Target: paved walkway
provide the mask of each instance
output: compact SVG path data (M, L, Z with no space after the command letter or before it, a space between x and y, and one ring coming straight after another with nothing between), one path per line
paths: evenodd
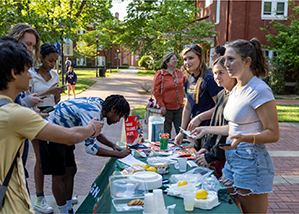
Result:
M299 124L280 123L280 140L276 143L266 145L271 154L275 167L274 192L269 194L269 204L268 213L298 213L299 203ZM138 93L142 91L141 85L146 83L151 85L153 77L136 76L137 70L133 69L127 69L112 75L106 78L98 79L96 83L88 89L76 97L97 96L104 99L111 94L123 94L129 102L132 109L137 106L145 105L150 96L146 94ZM81 203L90 190L90 186L102 169L108 158L106 157L92 156L86 153L82 143L76 145L75 153L78 170L75 177L74 194L79 196L79 203ZM34 194L35 192L33 172L35 156L31 145L27 165L30 176L28 180L30 191L32 195L32 202L34 203L35 198ZM116 142L121 136L122 122L109 126L105 124L103 131L110 140ZM57 209L51 189L51 176L45 176L45 193L47 200L55 209L55 213L59 213ZM284 103L281 99L278 103ZM298 104L299 101L291 104ZM78 205L73 208L76 210ZM67 99L64 96L62 100Z

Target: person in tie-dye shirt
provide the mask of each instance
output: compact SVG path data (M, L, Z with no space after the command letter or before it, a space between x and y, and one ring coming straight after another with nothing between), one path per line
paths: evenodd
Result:
M110 125L119 122L122 117L127 118L130 112L130 105L122 95L110 95L104 100L97 97L86 97L69 100L59 103L46 119L50 122L65 127L84 126L90 119L95 118L99 120L107 119L107 124ZM42 169L43 174L52 174L52 191L61 214L62 213L67 213L67 211L72 210L71 200L73 188L73 180L77 169L73 152L75 148L74 146L61 146L57 143L51 142L39 141ZM87 153L94 155L116 157L122 158L130 154L130 150L121 148L109 140L102 133L96 137L90 137L85 140L85 148ZM98 141L112 148L112 149L103 148L96 144L96 141Z

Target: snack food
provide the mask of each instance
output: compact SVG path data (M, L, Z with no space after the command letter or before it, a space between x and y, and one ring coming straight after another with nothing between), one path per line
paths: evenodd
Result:
M135 200L131 200L128 204L128 206L133 206L144 205L144 201L141 199L133 199Z

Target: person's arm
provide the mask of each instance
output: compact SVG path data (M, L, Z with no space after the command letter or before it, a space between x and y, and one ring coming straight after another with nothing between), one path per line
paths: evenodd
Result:
M161 109L161 114L164 115L166 114L166 110L165 105L163 101L163 97L161 92L162 76L161 71L157 71L157 72L154 77L153 84L153 94L155 98L157 103Z
M59 84L60 83L57 83L53 84L50 88L39 94L39 96L51 94L60 94L64 92L64 87L60 87Z
M131 150L127 149L123 149L120 151L116 150L112 150L106 149L102 147L97 151L96 155L100 156L113 157L122 158L127 156L127 155L131 154Z
M187 130L191 131L200 125L201 122L207 120L211 119L213 114L215 110L215 107L212 108L206 111L199 114L192 119L189 124Z
M257 108L256 111L261 121L264 128L264 130L260 132L252 134L248 134L244 135L242 134L238 134L231 136L230 135L230 140L232 140L232 142L231 146L220 147L226 150L228 150L232 149L236 147L241 143L239 142L244 142L260 144L277 142L279 139L279 129L277 113L276 105L275 100L266 103Z
M74 77L74 81L76 84L77 80L77 76L75 72L74 71L73 69Z
M203 126L195 128L195 129L189 134L197 136L193 139L198 139L202 137L206 134L223 135L228 135L229 127L229 125L224 125L226 126Z
M187 101L184 108L182 115L181 129L182 128L186 130L187 127L189 122L190 122L191 112L190 107L190 103L187 99ZM175 143L177 145L181 145L184 137L184 135L181 131L175 138L174 144Z
M99 147L96 153L96 155L100 156L104 156L115 157L122 158L132 153L131 152L129 149L123 149L107 139L102 133L97 136L97 140L103 144L113 149L113 150L102 148L104 147Z
M103 122L93 119L85 126L80 126L69 128L62 127L55 124L49 123L43 128L41 130L36 136L36 138L44 141L48 141L65 144L67 145L71 145L82 142L83 141L90 136L94 135L95 136L99 135L101 131L103 124Z

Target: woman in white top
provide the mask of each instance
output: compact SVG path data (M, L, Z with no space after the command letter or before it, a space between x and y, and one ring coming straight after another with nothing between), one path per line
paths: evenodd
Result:
M41 55L40 59L42 64L39 68L29 69L32 76L30 83L31 92L39 94L40 96L45 95L49 95L49 97L45 98L43 102L40 103L36 106L41 110L42 110L48 107L56 105L60 100L60 94L64 92L64 88L59 86L59 81L60 83L59 77L56 71L52 70L55 65L58 58L58 52L54 45L48 43L44 43L40 48L40 55Z
M270 143L277 142L279 138L279 129L276 105L274 96L269 86L262 80L257 77L267 76L268 72L268 66L262 51L260 42L255 38L249 41L239 40L232 42L227 48L224 56L226 60L225 65L230 76L237 79L237 84L231 92L226 106L224 110L224 117L230 124L226 126L210 127L198 127L191 133L197 135L197 139L208 133L215 134L229 135L226 142L230 146L222 146L221 148L225 149L226 162L221 180L227 188L233 199L243 213L266 213L268 206L268 193L273 191L274 166L271 158L265 146L266 143Z
M54 45L48 43L44 43L40 48L40 60L42 64L38 69L30 68L29 71L32 77L29 83L31 93L36 93L40 96L44 95L48 95L49 97L43 99L43 102L39 103L37 106L41 111L49 107L57 104L60 100L60 95L64 90L64 88L59 86L59 77L57 73L52 69L55 65L58 58L58 52ZM49 213L54 210L48 205L45 206L44 191L44 175L42 174L41 167L39 147L38 141L34 138L32 141L33 146L36 156L36 161L34 170L34 174L36 189L36 194L37 198L34 205L34 209L42 213Z

